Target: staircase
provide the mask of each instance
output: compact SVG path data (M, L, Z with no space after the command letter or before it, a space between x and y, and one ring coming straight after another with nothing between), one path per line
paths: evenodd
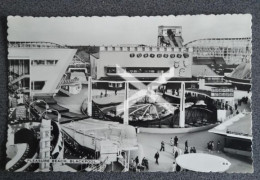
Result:
M68 91L61 88L59 90L59 94L63 96L69 97L70 95L70 93Z
M31 76L28 74L24 74L26 75L22 75L8 83L12 84L16 83L20 81L25 78L29 78Z
M99 119L103 119L105 115L100 109L96 103L92 101L92 117L95 118Z

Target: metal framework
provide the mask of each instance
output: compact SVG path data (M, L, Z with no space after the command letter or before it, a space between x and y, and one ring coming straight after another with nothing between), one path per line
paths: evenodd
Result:
M193 48L193 56L196 57L223 57L227 64L239 64L242 62L250 62L251 60L252 46L251 42L251 38L247 37L248 38L212 38L195 40L190 42L185 45L185 47Z
M63 48L61 49L65 48L69 48L68 47L60 45L55 43L49 42L16 42L12 41L8 43L8 48Z

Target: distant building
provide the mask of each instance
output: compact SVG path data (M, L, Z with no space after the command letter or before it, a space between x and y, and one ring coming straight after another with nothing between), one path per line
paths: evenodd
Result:
M251 60L252 46L251 42L251 38L247 37L249 38L214 38L200 39L192 41L186 44L185 43L185 47L189 47L193 48L193 57L201 58L205 58L220 57L224 59L227 65L228 64L239 64L242 62L250 62Z

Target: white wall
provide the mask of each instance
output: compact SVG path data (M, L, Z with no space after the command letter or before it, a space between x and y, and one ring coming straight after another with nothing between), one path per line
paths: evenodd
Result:
M114 66L119 65L121 67L164 67L168 68L170 67L174 67L174 63L178 64L179 61L179 67L175 69L174 70L174 75L175 77L179 76L179 72L182 67L186 70L185 71L182 76L185 77L191 77L191 70L192 58L191 53L188 58L183 58L185 57L180 58L174 57L176 58L170 58L170 54L175 54L175 56L178 54L183 54L183 52L179 51L155 51L157 52L151 51L114 51L108 50L110 51L101 50L100 53L100 58L96 60L97 72L97 79L101 78L106 76L105 71L105 66L116 67ZM157 54L168 54L169 58L160 57L162 58L157 58ZM138 58L136 57L138 53L142 53L142 57ZM188 65L187 68L184 67L183 62L184 64L184 59ZM134 53L135 57L131 58L129 54ZM151 53L155 55L155 57L151 59L150 55ZM149 56L146 58L144 58L143 55L147 53ZM157 73L158 77L161 73Z
M54 49L48 48L44 49L44 48L40 49L32 48L9 48L9 52L8 59L21 58L27 58L31 60L58 60L58 63L55 65L48 65L34 66L30 65L30 80L33 81L46 81L45 85L42 90L34 91L35 95L37 95L37 93L55 93L56 88L59 83L69 64L72 60L76 52L76 49Z

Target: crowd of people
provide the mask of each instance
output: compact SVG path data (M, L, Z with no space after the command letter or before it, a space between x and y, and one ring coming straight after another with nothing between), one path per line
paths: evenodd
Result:
M146 169L147 170L149 170L149 166L148 159L147 160L144 156L143 158L141 163L140 164L139 158L137 155L135 159L132 158L130 164L130 169L134 171L134 172L138 172L143 171Z
M214 141L210 141L207 143L207 147L208 151L212 153L215 149L216 151L217 149L218 154L220 152L221 148L221 142L219 140L217 141L216 150L215 148L215 146Z

